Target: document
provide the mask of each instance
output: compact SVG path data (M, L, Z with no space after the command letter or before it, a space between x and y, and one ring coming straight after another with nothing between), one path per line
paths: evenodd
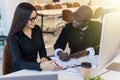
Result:
M76 60L78 59L73 58L68 61L63 61L58 58L60 57L55 56L50 58L55 61L58 65L63 67L65 69L75 67L80 66L80 63Z

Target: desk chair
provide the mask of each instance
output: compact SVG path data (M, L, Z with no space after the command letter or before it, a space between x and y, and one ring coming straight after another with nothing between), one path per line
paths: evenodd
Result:
M62 5L60 4L55 4L54 7L56 9L61 9L62 7Z
M47 4L44 6L44 10L50 10L50 9L54 9L55 8L53 4ZM43 30L43 28L42 29L43 30L43 33L53 33L53 32L49 31L50 28L47 26L44 25L45 30ZM51 18L51 16L46 16L47 18ZM52 16L53 19L55 18ZM44 19L43 19L44 20ZM42 27L43 27L43 26Z
M62 4L57 3L57 4L54 5L54 9L62 9ZM61 16L57 17L60 18L61 18Z
M33 6L37 9L35 10L42 10L42 7L39 5L35 5Z
M64 9L62 12L62 22L58 23L56 29L53 31L55 32L64 27L66 23L68 23L72 21L72 11L67 9Z
M3 75L10 73L12 64L12 59L9 49L8 45L7 44L4 46L3 53L3 58L2 69Z
M62 12L62 22L61 22L57 25L68 23L72 21L72 11L67 9L64 9Z
M67 9L64 9L62 12L62 20L67 22L71 22L72 20L72 11Z
M43 6L38 5L34 5L34 6L37 11L42 10L43 10L42 7ZM40 20L41 22L41 15L38 14L37 19L37 24L41 25Z
M98 7L95 11L92 18L93 20L97 20L98 18L102 18L103 10L103 8L102 7Z
M66 3L67 8L69 8L73 7L73 4L69 2Z
M78 2L74 2L73 5L73 7L80 7L80 4Z
M50 9L54 9L54 5L52 4L46 4L44 7L44 9L48 9L46 10Z

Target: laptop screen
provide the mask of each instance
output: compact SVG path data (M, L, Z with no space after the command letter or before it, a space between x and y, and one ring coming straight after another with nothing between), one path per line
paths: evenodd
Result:
M35 75L27 76L23 76L9 77L4 77L0 78L0 80L58 80L58 75L56 74L50 74L48 75Z

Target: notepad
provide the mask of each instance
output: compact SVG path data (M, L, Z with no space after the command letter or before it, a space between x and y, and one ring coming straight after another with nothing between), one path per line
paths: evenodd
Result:
M80 63L74 58L72 58L68 61L63 61L59 59L60 58L55 56L50 58L55 61L58 65L63 67L64 69L68 68L77 67L75 66L80 66Z

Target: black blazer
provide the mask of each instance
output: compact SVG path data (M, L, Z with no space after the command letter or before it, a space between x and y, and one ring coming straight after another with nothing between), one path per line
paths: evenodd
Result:
M45 45L44 45L42 32L39 26L36 25L35 28L32 29L32 37L31 39L24 34L23 31L20 31L14 34L8 39L8 43L11 55L12 55L12 68L11 72L23 69L39 70L41 70L40 67L40 63L37 63L36 58L37 60L37 53L38 51L41 59L41 57L45 57L47 56L46 53Z
M72 25L72 23L70 23L66 24L66 25L62 30L61 34L59 36L54 46L54 49L60 48L64 50L66 46L67 42L69 45L70 50L71 52L69 53L73 53L78 51L83 50L89 47L94 47L95 51L95 54L98 54L99 48L98 46L100 45L101 29L102 24L100 22L90 21L88 25L88 28L84 31L82 31L82 30L78 28L74 28Z

